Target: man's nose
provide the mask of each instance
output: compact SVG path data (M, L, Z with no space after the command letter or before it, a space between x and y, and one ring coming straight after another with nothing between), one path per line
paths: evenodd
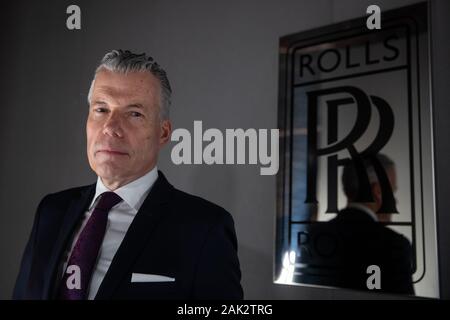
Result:
M123 136L123 131L120 116L114 112L111 112L105 122L103 128L103 133L108 135L112 137L117 137L119 138Z

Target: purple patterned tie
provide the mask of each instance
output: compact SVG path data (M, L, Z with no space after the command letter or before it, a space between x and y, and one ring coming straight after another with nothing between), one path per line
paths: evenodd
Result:
M101 196L88 221L79 236L67 264L66 271L61 281L59 293L59 299L68 300L83 300L87 298L88 294L88 289L93 269L105 234L108 217L108 213L112 207L122 201L121 197L113 192L104 192Z

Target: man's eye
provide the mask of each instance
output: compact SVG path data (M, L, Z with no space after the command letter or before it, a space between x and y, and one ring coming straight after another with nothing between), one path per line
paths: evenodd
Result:
M105 108L95 108L94 111L98 113L103 113L107 111L107 109Z
M132 112L130 113L132 117L140 117L143 115L141 113L137 112Z

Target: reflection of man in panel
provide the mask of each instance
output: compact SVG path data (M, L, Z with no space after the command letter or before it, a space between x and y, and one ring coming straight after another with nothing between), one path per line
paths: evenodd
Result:
M165 72L152 58L127 51L115 50L106 54L97 70L89 94L89 113L87 121L87 149L89 164L98 176L97 183L47 195L38 207L30 239L25 250L14 292L14 299L239 299L243 296L240 280L241 275L237 253L237 244L233 221L229 213L217 205L175 189L156 167L159 150L169 141L171 130L169 111L171 89Z
M412 279L412 252L410 243L404 236L392 230L380 223L390 221L392 215L388 213L377 213L382 205L383 195L381 187L373 166L369 160L364 160L364 165L369 179L373 202L356 203L360 189L354 165L345 165L342 177L343 188L348 200L348 206L339 212L336 218L325 224L325 229L336 236L338 243L334 260L339 267L335 277L336 284L344 287L367 290L367 280L372 273L367 273L368 266L375 265L379 267L381 272L381 286L380 291L384 292L414 294ZM376 157L387 175L392 191L397 189L395 163L385 155L380 154Z

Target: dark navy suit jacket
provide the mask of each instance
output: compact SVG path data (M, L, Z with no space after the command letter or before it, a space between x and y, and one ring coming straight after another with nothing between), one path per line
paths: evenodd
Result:
M203 199L175 189L159 170L159 176L134 219L114 257L95 298L100 299L243 299L243 292L240 283L241 275L237 252L237 243L233 220L230 214L222 208ZM39 204L31 234L24 253L13 295L13 299L54 299L61 280L63 259L63 255L68 246L95 193L95 184L47 195ZM132 273L154 274L175 278L175 282L131 282Z

